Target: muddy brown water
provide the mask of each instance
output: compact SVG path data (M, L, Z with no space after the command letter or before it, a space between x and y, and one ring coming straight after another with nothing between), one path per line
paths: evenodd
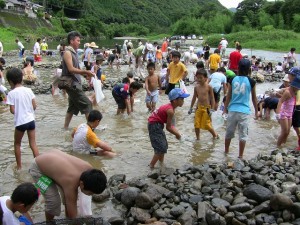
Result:
M135 112L130 116L116 116L116 106L110 90L104 90L105 100L95 107L103 113L103 119L96 131L100 139L110 144L119 155L111 159L87 155L76 155L92 164L96 168L102 169L108 176L121 173L126 174L127 179L145 175L149 172L148 165L153 154L147 131L147 119L149 115L144 102L146 93L143 88L137 93L134 108ZM226 126L219 111L213 114L213 125L220 136L220 140L213 141L211 135L206 131L201 131L201 140L196 142L193 126L194 114L188 115L188 111L192 97L185 99L184 107L176 109L176 125L183 137L179 142L174 136L166 132L169 145L168 153L165 158L165 163L167 167L179 168L186 163L196 165L204 163L221 163L235 160L238 155L238 137L234 138L231 145L230 152L226 157L224 153L224 139ZM72 129L85 121L85 117L81 115L73 117L68 131L62 130L68 103L67 99L61 94L57 96L47 95L36 95L37 107L36 114L36 134L37 144L41 153L55 148L63 151L72 154L71 135ZM9 112L9 108L5 106L0 106L1 127L0 132L1 153L0 158L1 184L0 195L10 195L17 185L25 181L32 181L27 171L33 159L26 134L22 142L22 158L23 168L20 172L15 170L14 139L13 115ZM273 116L272 121L254 120L253 113L249 123L249 135L244 156L245 159L251 159L259 153L268 154L271 150L276 148L276 140L281 128ZM104 73L109 77L117 78L124 77L129 69L128 66L122 66L120 70L104 67ZM44 220L43 207L43 200L41 197L39 201L33 208L31 213L36 222ZM39 69L39 77L42 82L50 82L54 69ZM271 87L276 88L281 84L277 83L262 83L257 85L257 93L262 93ZM291 148L296 146L296 134L292 131L284 148ZM103 204L93 204L94 212L96 214L103 210ZM167 96L163 94L159 98L158 106L168 102ZM195 65L188 65L188 72L192 74L195 70ZM190 85L186 88L192 93L194 85ZM107 216L109 211L106 206Z

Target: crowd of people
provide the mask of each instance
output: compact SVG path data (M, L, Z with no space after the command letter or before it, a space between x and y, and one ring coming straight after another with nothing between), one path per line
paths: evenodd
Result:
M97 54L93 63L93 57L98 46L94 42L85 44L83 54L80 59L77 51L80 45L80 34L75 31L68 33L67 40L68 46L61 46L62 72L61 77L58 81L59 85L68 95L68 106L65 118L64 128L68 129L73 116L80 113L85 115L86 120L72 131L72 145L75 152L100 156L113 157L117 156L110 144L103 141L94 133L94 129L99 126L103 116L99 110L93 109L93 104L82 89L82 79L103 81L101 64L106 60L111 67L115 64L119 66L120 59L126 61L129 66L133 63L135 68L129 70L126 77L112 88L112 94L117 106L116 114L122 114L126 111L129 116L134 110L134 95L144 86L139 82L134 80L134 74L138 74L138 69L145 64L147 71L144 87L146 91L145 104L150 114L147 123L151 145L154 150L153 156L149 163L151 169L155 168L158 161L163 166L168 147L168 143L164 128L179 140L183 137L175 123L175 110L184 105L184 99L189 97L184 82L191 78L188 74L186 65L192 60L185 61L178 47L172 48L166 38L160 47L156 42L152 44L148 42L144 44L140 41L137 47L133 48L131 41L125 40L123 46L116 45L112 51L104 51ZM256 94L256 82L249 76L258 60L249 59L241 54L242 48L240 44L236 44L236 50L229 54L228 61L224 60L228 43L223 37L220 42L220 48L210 55L210 48L207 43L203 48L201 54L197 54L196 72L193 76L194 86L191 103L187 114L194 114L194 126L196 140L200 140L200 130L207 130L212 135L213 141L222 138L215 130L212 125L212 113L220 109L227 115L226 133L224 139L224 150L225 154L229 153L231 141L237 128L239 137L239 158L243 158L248 134L248 127L251 112L250 99L253 105L255 120L262 116L270 120L270 111L275 110L277 119L280 125L281 131L277 141L278 148L287 141L291 126L293 126L298 136L297 150L300 150L300 68L295 66L295 48L291 49L289 59L293 58L293 62L288 62L288 71L283 80L284 84L279 91L261 95ZM45 54L48 48L46 44L39 46L41 39L37 39L33 58L27 58L23 71L17 68L9 69L6 74L6 78L11 88L6 97L6 103L14 117L15 132L14 137L14 151L18 169L22 169L21 145L22 139L26 131L34 159L28 171L36 184L23 183L14 190L11 196L0 197L0 219L4 225L14 225L24 221L30 224L32 220L28 212L41 193L45 199L45 217L48 222L60 215L62 200L65 207L65 213L68 218L73 218L90 215L77 210L77 200L79 193L86 195L98 194L103 192L106 187L107 180L105 174L101 170L95 169L85 161L58 150L53 150L40 154L35 139L35 115L36 103L35 96L31 89L22 85L26 75L31 77L33 62L39 60L39 54ZM163 91L168 97L169 101L157 108L156 104ZM24 46L16 39L21 56L24 56ZM5 63L4 59L0 58L1 77L3 78L2 67ZM85 69L79 68L80 61L84 62ZM22 214L18 219L14 213L18 211ZM189 52L194 54L194 48L190 48ZM220 105L222 90L224 96Z

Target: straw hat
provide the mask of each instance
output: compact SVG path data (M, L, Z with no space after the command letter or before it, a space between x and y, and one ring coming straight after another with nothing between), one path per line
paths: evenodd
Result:
M90 47L90 43L85 43L84 46L85 47L83 48Z
M91 42L90 45L91 48L98 48L98 46L94 43L96 42Z

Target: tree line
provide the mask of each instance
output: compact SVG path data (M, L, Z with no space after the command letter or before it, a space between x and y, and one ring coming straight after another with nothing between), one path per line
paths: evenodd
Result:
M47 9L52 13L55 18L59 18L61 25L66 32L76 29L80 31L83 35L112 37L130 35L146 35L158 33L164 33L186 35L194 34L201 35L216 33L222 34L241 31L258 30L271 30L276 29L293 30L300 33L300 0L278 0L271 2L264 0L245 0L240 3L234 12L225 8L216 0L174 0L170 1L152 0L87 0L83 1L71 0L47 0ZM35 2L41 3L41 0L36 0ZM78 20L69 20L70 17Z

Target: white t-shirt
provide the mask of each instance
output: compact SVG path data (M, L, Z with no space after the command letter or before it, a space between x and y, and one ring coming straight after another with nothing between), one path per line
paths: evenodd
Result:
M25 47L23 45L19 40L17 44L20 51Z
M34 46L33 53L34 54L40 54L40 46L39 42L36 42Z
M8 196L4 196L0 197L0 202L3 213L3 217L2 222L3 225L20 225L20 223L19 221L12 211L8 208L7 209L6 201L11 198Z
M228 44L227 39L226 41L225 39L220 42L220 43L222 47L226 48Z
M18 126L28 123L34 120L35 119L33 105L32 106L32 101L35 97L35 96L31 89L26 87L21 86L14 89L9 92L7 98L7 104L9 105L13 105L15 108L14 117L14 121L15 127Z
M223 73L219 72L214 72L216 73L211 74L210 79L211 79L209 83L209 84L213 89L216 94L220 89L223 83L226 83L226 77Z

